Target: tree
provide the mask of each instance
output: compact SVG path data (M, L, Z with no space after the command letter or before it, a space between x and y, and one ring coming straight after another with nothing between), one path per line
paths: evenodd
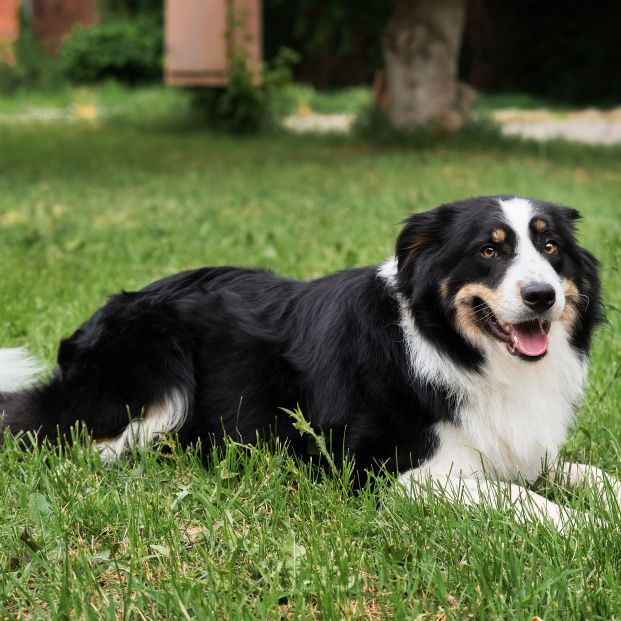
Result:
M467 0L393 0L393 12L385 27L382 44L386 69L385 76L385 105L392 121L397 127L406 128L421 125L432 125L455 130L461 125L474 98L472 90L458 82L458 61L465 20Z

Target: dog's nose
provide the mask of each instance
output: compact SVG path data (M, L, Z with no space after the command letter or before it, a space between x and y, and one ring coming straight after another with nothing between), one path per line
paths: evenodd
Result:
M541 313L549 309L555 302L555 289L550 285L545 283L538 282L534 283L530 283L524 286L521 293L524 304L535 312Z

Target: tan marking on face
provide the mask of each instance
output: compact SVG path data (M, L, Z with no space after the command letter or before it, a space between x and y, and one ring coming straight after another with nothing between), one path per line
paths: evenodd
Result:
M440 289L440 293L442 298L445 303L448 302L449 294L449 283L450 279L448 277L441 281L439 289Z
M476 346L481 346L484 336L482 328L477 322L477 318L472 308L461 304L456 310L455 315L455 326L458 332L467 340Z
M418 234L413 236L413 237L408 245L407 250L409 254L414 255L419 251L427 244L429 240L428 236L422 234Z
M538 233L544 233L546 232L548 227L546 222L540 218L535 218L532 222L533 229Z
M467 339L475 345L480 345L487 335L483 324L473 308L473 300L478 297L486 303L491 309L498 308L500 299L500 292L484 285L471 283L464 286L458 291L454 298L453 303L455 310L455 324L458 331Z
M577 286L574 281L567 278L561 278L561 284L566 297L577 299L579 295L579 291Z
M564 327L569 331L573 328L577 320L577 312L576 307L572 304L566 304L564 309L561 314L559 320Z
M409 264L424 247L429 241L429 237L423 234L415 234L411 239L406 247L406 256L405 265Z
M504 229L500 228L495 228L491 233L491 238L495 243L500 244L504 243L506 240L506 232Z
M561 283L565 296L566 303L564 308L560 317L560 321L567 330L571 330L574 326L577 320L578 315L577 308L580 301L578 286L572 280L565 278L561 278Z

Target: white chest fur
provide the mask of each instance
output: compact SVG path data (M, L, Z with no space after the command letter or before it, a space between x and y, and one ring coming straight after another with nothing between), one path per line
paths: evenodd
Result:
M566 437L577 403L581 400L586 372L586 362L570 347L564 327L557 323L550 329L548 354L538 362L527 362L514 358L493 343L483 374L468 376L466 391L460 392L457 424L445 423L437 425L439 444L437 452L424 467L437 475L453 472L467 477L486 472L507 480L517 480L520 476L532 481L539 475L546 460L554 460Z
M420 333L402 299L401 321L413 375L449 392L456 402L456 423L437 423L436 430L439 442L436 452L421 468L436 476L450 475L477 476L487 473L505 480L516 480L521 476L528 480L536 479L546 460L553 460L564 441L577 404L581 400L586 374L586 362L571 347L564 327L556 321L550 329L548 354L540 361L526 362L510 355L503 344L490 341L485 352L486 363L482 373L467 373L440 352ZM379 274L392 284L396 268L392 259L381 267Z

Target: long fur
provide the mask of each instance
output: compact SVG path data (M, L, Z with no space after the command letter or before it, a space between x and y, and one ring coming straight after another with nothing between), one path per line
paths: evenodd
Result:
M537 476L545 459L555 455L561 446L582 393L592 332L600 318L599 284L596 260L574 241L575 211L547 203L510 197L478 197L409 217L397 241L395 257L383 265L352 269L304 283L267 272L229 267L201 268L160 280L137 292L118 294L60 345L57 366L49 380L29 387L19 383L28 367L24 357L0 352L0 409L11 432L32 431L52 441L67 434L74 422L82 420L99 444L105 460L113 459L132 446L144 446L161 434L176 431L184 444L198 439L219 444L226 435L251 444L259 436L277 436L303 457L308 447L283 409L299 406L316 430L327 433L338 458L351 455L359 473L382 466L395 473L423 467L434 473L455 468L464 473L483 468L507 479ZM464 302L468 290L487 290L503 309L525 312L513 285L508 294L503 287L509 277L520 279L519 261L532 274L550 279L559 292L553 311L558 314L567 306L567 318L551 322L548 353L540 360L526 361L512 355L474 320L478 300ZM545 256L531 219L542 217L562 249L562 256ZM500 225L506 238L495 261L485 261L479 250ZM564 300L561 284L576 293Z
M44 366L33 357L23 348L14 348L12 349L0 349L0 392L10 393L22 390L33 384L39 375L43 372Z

